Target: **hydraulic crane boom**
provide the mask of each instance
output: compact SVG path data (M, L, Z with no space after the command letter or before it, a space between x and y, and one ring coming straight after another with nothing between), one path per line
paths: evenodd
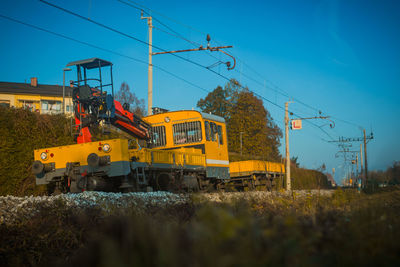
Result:
M76 66L78 78L74 85L73 96L75 119L75 124L79 133L77 137L77 143L84 143L91 142L91 138L90 127L103 121L116 127L134 137L145 140L149 140L150 136L149 131L151 126L129 111L129 104L122 104L114 99L114 94L112 76L112 63L98 58L92 58L90 59L82 60L69 63L67 66ZM102 68L110 65L110 84L104 84L102 78ZM98 68L98 78L87 78L89 70L95 69ZM104 89L111 86L111 95ZM82 79L82 73L84 77Z

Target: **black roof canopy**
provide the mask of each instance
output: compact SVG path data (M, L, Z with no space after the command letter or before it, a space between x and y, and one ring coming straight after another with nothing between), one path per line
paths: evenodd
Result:
M28 83L3 82L0 82L0 93L10 94L23 95L25 94L30 95L53 96L63 96L63 86L57 85L52 85L38 84L35 88ZM71 96L73 89L69 86L65 86L65 96Z
M82 66L83 68L90 69L107 66L112 66L112 63L108 61L98 58L89 58L91 59L87 59L75 61L69 63L65 66Z

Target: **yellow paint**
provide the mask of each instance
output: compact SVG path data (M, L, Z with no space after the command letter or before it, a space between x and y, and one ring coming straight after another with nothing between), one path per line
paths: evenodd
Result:
M54 147L42 149L34 150L34 159L40 161L44 163L55 163L55 169L64 168L68 162L79 162L81 166L88 165L87 160L88 154L95 153L99 156L103 156L110 155L111 162L124 161L129 161L128 144L128 139L113 139L109 140L79 144L64 146ZM111 149L108 153L98 150L106 143L110 145ZM47 160L42 160L40 156L42 152L46 152L48 156ZM53 154L53 157L50 156Z
M229 160L228 156L227 139L226 127L224 123L213 120L203 118L202 113L195 111L175 111L173 112L169 112L153 115L143 118L147 122L153 126L165 126L166 140L166 146L153 148L159 150L172 149L193 146L199 147L204 146L206 160L214 160L228 162ZM173 141L173 125L178 123L189 122L196 122L196 121L200 122L202 135L201 141L183 144L179 145L175 145ZM218 127L218 125L222 127L223 144L219 144L217 137L215 141L206 141L205 121L214 122ZM228 165L211 163L207 163L206 166L224 167L228 167Z
M7 101L9 102L10 106L14 107L15 105L15 96L10 94L0 94L0 100Z
M202 112L194 111L178 111L159 114L146 117L143 119L153 126L165 126L166 142L165 146L150 149L146 148L138 149L128 149L128 140L124 139L115 139L103 141L40 149L34 151L34 158L45 163L55 163L56 169L65 168L68 162L79 162L81 166L87 165L87 158L89 154L94 153L100 156L110 155L111 162L124 161L132 161L141 162L149 164L167 164L181 166L190 165L197 166L230 167L230 172L232 176L239 176L238 173L270 172L281 173L285 172L283 164L272 162L253 160L229 163L227 144L227 137L225 123L203 118ZM188 122L194 122L198 120L201 124L201 140L196 142L177 145L173 144L173 125L177 123ZM218 138L214 141L206 141L205 124L206 120L222 127L223 144L218 143ZM112 147L109 153L99 150L106 142ZM39 155L45 151L48 155L48 159L42 160ZM53 157L49 156L53 153ZM202 150L203 147L205 154Z
M62 103L63 99L62 96L50 96L40 95L18 94L10 94L4 93L0 95L0 100L6 100L10 102L10 107L22 108L26 106L27 102L29 107L32 111L36 111L42 113L47 113L50 111L46 110L42 111L42 106L41 108L42 101L56 101L61 103L61 109L55 112L62 113ZM65 96L65 105L73 106L72 98ZM72 109L66 113L72 114Z
M247 160L249 161L230 162L230 172L232 176L240 176L239 173L244 173L261 172L265 172L284 173L285 171L284 164L279 163L275 162L262 161L258 160Z
M164 150L150 149L142 148L141 150L133 149L129 150L129 158L135 157L135 161L139 162L143 162L149 164L168 164L181 166L188 165L201 166L205 166L205 155L200 152L202 151L198 149L188 148L182 148L170 150Z

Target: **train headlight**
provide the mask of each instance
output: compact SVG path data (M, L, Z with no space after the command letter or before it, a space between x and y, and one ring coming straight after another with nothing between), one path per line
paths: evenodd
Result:
M42 152L40 155L40 158L43 160L47 160L48 158L48 154L46 152Z
M111 150L111 146L108 144L104 144L103 147L103 151L107 153L108 152Z

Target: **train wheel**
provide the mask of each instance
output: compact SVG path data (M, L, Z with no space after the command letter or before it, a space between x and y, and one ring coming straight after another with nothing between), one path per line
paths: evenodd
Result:
M162 173L158 175L156 179L156 188L157 190L166 191L172 191L174 182L176 180L168 173Z

